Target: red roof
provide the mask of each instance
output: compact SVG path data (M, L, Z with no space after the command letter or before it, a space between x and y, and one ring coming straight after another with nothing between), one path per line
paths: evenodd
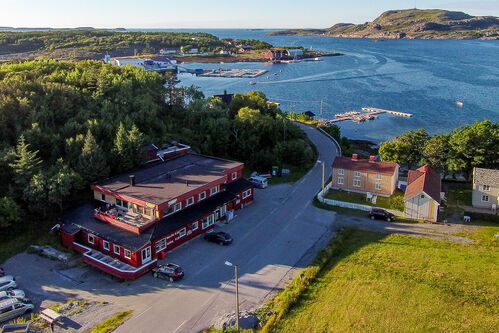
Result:
M441 181L440 174L436 171L427 166L423 166L415 170L409 170L408 177L408 182L404 198L405 199L409 198L423 191L424 192L436 201L440 203Z
M398 165L397 163L389 162L385 162L375 161L371 162L368 160L360 159L354 160L349 157L336 157L333 163L332 167L338 169L343 169L357 171L374 174L378 174L393 175Z

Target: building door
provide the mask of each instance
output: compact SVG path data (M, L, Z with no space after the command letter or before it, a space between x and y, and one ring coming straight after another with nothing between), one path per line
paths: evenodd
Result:
M151 248L150 246L142 250L142 264L144 264L150 261L151 259Z
M217 221L220 217L220 210L218 207L215 211L215 220Z

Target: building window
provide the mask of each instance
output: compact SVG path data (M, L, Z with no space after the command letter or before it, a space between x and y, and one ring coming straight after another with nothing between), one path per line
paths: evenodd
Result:
M109 251L110 247L110 243L109 242L104 240L103 243L103 247L104 249Z
M116 205L122 208L127 209L128 209L128 202L120 199L116 199Z
M186 207L190 206L194 204L194 197L191 197L187 199L186 202Z
M90 234L88 234L88 243L90 244L94 244L94 235Z
M338 169L338 175L344 175L344 169Z
M353 186L356 187L360 187L361 185L361 181L358 179L354 179L353 182Z
M382 179L382 175L381 174L377 174L376 177L377 180L381 180Z
M338 177L338 183L339 185L343 185L344 183L344 178L342 177Z
M482 200L484 202L489 202L489 196L487 195L482 195L481 201Z
M213 195L217 193L218 191L218 186L214 186L216 187L211 188L210 193L210 195Z
M101 193L101 201L104 201L105 203L106 199L105 194Z
M156 243L156 252L159 252L165 249L166 247L166 238L164 238L162 239Z
M124 257L128 259L131 259L131 251L127 249L124 249Z
M483 185L483 191L490 191L490 186L488 185Z
M251 189L247 189L249 190L244 191L242 195L242 199L246 199L247 197L251 196Z
M202 229L205 229L214 224L214 218L213 214L203 219L202 225Z
M199 193L198 196L198 201L204 200L206 198L206 194L204 190L203 192Z
M179 238L184 237L186 234L186 228L184 228L180 230L179 233Z
M192 223L190 228L191 228L192 231L194 231L198 229L198 222L193 222L195 223Z
M354 177L360 177L361 175L360 171L354 171Z
M232 175L232 180L238 179L237 178L237 172L233 172Z
M168 210L165 213L165 215L169 215L174 213L182 209L182 205L181 202L180 202L173 205L169 206Z
M120 246L116 245L113 245L113 250L115 254L120 255Z
M375 186L376 191L377 190L381 190L381 183L376 183Z

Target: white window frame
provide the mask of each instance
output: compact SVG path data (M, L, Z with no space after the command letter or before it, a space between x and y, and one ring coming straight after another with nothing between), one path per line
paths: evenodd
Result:
M338 169L338 175L344 175L344 169Z
M242 199L245 199L251 196L251 189L249 189L245 191L242 194Z
M203 219L202 225L202 229L205 229L209 227L214 224L214 215L212 214Z
M217 186L211 188L210 191L210 196L217 194L219 190L218 188L219 188L218 184Z
M113 253L119 255L121 255L121 247L119 245L113 244Z
M156 252L159 252L165 249L166 249L167 245L166 242L166 238L164 238L162 239L157 242L156 243Z
M179 234L179 238L181 238L185 236L186 234L186 229L184 226L184 228L180 230L178 234Z
M344 183L344 177L338 177L337 183L340 185L343 185Z
M482 185L482 187L483 191L488 192L490 191L490 186L488 185Z
M106 197L104 193L101 193L101 201L106 202Z
M149 246L145 248L141 251L141 254L142 264L146 263L150 261L151 261L151 247Z
M361 177L361 172L359 171L354 171L354 177Z
M238 175L237 170L236 172L232 172L231 180L232 179L233 180L237 179L237 173Z
M353 186L356 187L361 187L361 180L359 179L353 179Z
M128 201L127 201L120 199L116 199L116 206L117 206L124 209L128 210ZM122 204L124 203L122 202L127 202L127 205L126 206ZM120 203L120 204L118 203L119 201Z
M188 207L194 204L194 197L189 197L191 198L186 199L186 207Z
M377 180L382 180L382 175L381 174L377 174L376 177Z
M110 243L108 241L104 240L103 241L103 249L107 250L108 252L110 249Z
M375 189L378 190L382 190L382 188L381 183L375 183Z
M207 192L203 191L199 193L198 196L198 202L203 200L206 199L206 193ZM203 195L203 197L200 196Z
M198 229L199 228L197 220L196 222L192 223L191 226L190 225L192 231L194 231Z
M489 202L489 196L487 195L482 195L481 200L483 202Z
M131 251L127 249L124 249L124 257L128 259L131 259Z
M87 235L88 243L93 245L95 242L95 236L93 234L89 234Z
M182 209L182 202L178 202L168 207L168 211L167 209L165 215L166 216L173 214ZM173 209L170 213L169 210L172 206L173 208Z

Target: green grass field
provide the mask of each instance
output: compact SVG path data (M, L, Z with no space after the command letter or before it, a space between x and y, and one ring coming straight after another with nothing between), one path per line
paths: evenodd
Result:
M316 280L311 284L274 328L273 332L456 332L495 332L499 324L499 254L496 243L480 242L475 245L465 245L400 235L384 235L373 232L354 230L343 242L340 250L330 258ZM489 229L483 233L477 233L476 238L493 237ZM494 226L496 234L499 228Z
M404 203L403 198L405 193L397 189L394 194L389 197L378 196L375 205L366 200L366 195L364 194L344 191L332 190L332 189L326 194L326 198L334 200L366 205L371 205L382 208L398 210L403 212L404 208Z

